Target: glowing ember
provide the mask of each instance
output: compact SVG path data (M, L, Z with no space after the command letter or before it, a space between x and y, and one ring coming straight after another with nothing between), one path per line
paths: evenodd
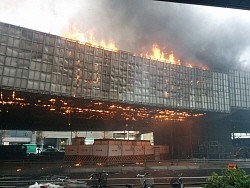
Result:
M103 41L105 40L98 41L94 36L93 32L89 31L84 33L80 31L75 27L74 26L70 32L65 32L63 35L63 37L78 41L81 43L88 44L98 47L103 47L101 48L108 49L114 51L118 51L118 49L115 45L115 42L111 40L108 42Z
M117 119L129 121L142 121L151 119L159 121L185 121L189 117L197 117L204 116L206 113L197 113L182 111L177 111L158 108L133 106L111 103L107 103L94 101L90 101L85 104L74 103L70 104L65 101L65 99L61 100L53 98L49 99L32 100L36 103L31 104L27 102L25 98L15 97L15 99L7 95L7 96L2 93L2 97L7 100L0 100L0 106L14 106L29 107L33 108L34 107L38 108L43 109L52 113L58 113L67 116L71 113L73 116L80 117L86 119L91 119L108 120ZM6 111L4 107L1 113ZM54 101L58 101L58 103L54 103ZM14 95L17 95L16 91Z

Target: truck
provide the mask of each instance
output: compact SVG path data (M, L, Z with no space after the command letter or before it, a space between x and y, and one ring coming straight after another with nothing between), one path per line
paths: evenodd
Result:
M29 155L37 155L38 153L38 149L37 144L22 144L25 146L26 150L26 154Z

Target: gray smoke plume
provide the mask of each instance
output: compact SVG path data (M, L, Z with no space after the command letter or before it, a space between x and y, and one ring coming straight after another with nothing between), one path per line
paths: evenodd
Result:
M83 10L79 11L76 17L72 21L77 25L85 29L90 28L95 28L96 34L100 37L112 38L116 43L119 49L132 52L140 53L143 51L150 51L152 44L156 43L167 52L174 51L175 56L183 62L191 63L196 65L201 64L206 65L213 70L215 69L223 71L234 68L239 69L250 69L249 47L250 45L250 25L248 20L243 18L250 15L249 11L201 6L180 4L145 0L99 0L97 1L91 1L92 7L87 10Z
M0 21L33 29L53 33L51 34L61 35L73 26L84 32L89 30L93 31L97 39L103 39L107 40L112 39L116 42L116 46L121 50L127 51L138 54L151 51L151 47L155 43L167 53L173 51L176 58L180 59L183 64L188 63L195 65L206 65L213 70L215 69L223 71L230 69L239 69L250 70L250 18L250 11L221 8L181 4L148 0L74 0L70 1L66 0L24 0L20 1L16 0L1 0L0 13Z

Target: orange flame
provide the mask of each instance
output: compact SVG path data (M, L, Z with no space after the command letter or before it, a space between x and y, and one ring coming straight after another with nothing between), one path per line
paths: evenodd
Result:
M114 51L118 51L118 48L116 46L114 41L112 40L108 41L110 42L106 42L103 40L102 39L100 43L94 36L93 32L89 31L88 31L84 33L79 31L76 27L72 27L71 31L70 31L63 33L63 37L78 41L81 43L87 43L93 46L99 47L110 50Z
M209 67L208 67L204 65L202 65L201 68L203 70L209 70Z
M99 41L95 38L93 33L92 31L82 32L78 30L76 26L73 26L70 31L67 31L63 33L63 37L74 40L78 41L80 43L87 44L92 46L99 47L109 50L117 52L118 50L113 40L110 40L108 43L103 40ZM151 53L145 52L147 53L141 53L141 56L146 58L155 60L168 63L180 65L182 64L181 61L176 59L172 50L169 55L159 48L160 47L156 43L152 45ZM184 66L188 67L193 68L193 65L187 62ZM202 66L199 67L203 70L208 70L208 67L202 65Z
M171 52L167 57L167 54L162 51L158 46L157 44L153 44L152 48L152 52L151 54L147 53L144 55L145 54L141 54L141 56L145 56L147 58L156 60L164 62L173 64L177 64L180 65L180 60L176 60L174 54L172 50Z

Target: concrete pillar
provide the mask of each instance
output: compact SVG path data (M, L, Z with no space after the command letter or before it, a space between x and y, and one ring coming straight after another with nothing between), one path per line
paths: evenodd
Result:
M172 122L171 124L163 126L156 126L153 132L154 136L154 145L168 145L169 147L169 157L173 159L178 158L185 158L190 157L192 150L191 130L191 126L187 124L176 122Z
M31 138L31 142L29 143L33 144L36 144L37 134L37 132L36 131L32 131Z

